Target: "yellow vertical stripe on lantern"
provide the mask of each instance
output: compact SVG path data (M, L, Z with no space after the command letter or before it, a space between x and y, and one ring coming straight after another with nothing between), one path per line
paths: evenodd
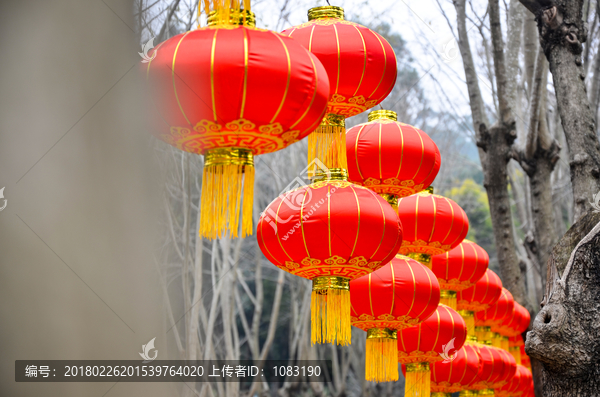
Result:
M374 328L367 331L366 350L365 377L366 381L383 382L397 381L399 379L398 366L398 358L397 331L385 328Z
M241 237L252 234L252 209L254 178L253 154L250 150L237 148L220 148L210 150L205 153L205 165L203 171L203 178L201 200L201 207L200 236L210 239L214 239L229 231L231 238L238 238L239 220L241 211L242 221Z
M457 293L456 291L448 290L441 290L440 293L440 304L443 304L448 306L455 310L457 310Z
M311 307L311 343L332 343L336 342L339 345L349 345L351 341L351 326L350 319L351 311L349 285L349 279L341 277L329 276L317 277L312 280Z
M425 362L421 363L416 363L406 364L406 368L405 391L404 396L409 397L430 397L430 368L429 363Z

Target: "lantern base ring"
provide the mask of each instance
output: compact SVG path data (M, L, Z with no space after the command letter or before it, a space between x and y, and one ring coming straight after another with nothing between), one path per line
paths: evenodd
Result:
M343 290L349 291L349 285L350 279L342 277L330 276L325 276L321 277L315 277L312 281L312 290L320 294L327 294L328 290L334 289Z
M479 395L493 396L495 395L494 390L495 389L484 389L479 391Z
M231 147L229 148L221 148L211 149L204 153L205 161L205 167L217 165L227 165L254 166L254 156L252 151L248 149Z
M431 255L424 253L409 253L405 255L417 261L431 269Z
M398 196L392 194L382 193L379 195L386 200L392 207L397 213L398 209Z
M420 363L412 363L406 364L406 372L417 372L428 371L430 370L430 366L428 362L422 362Z
M388 328L372 328L367 330L367 339L382 339L380 338L392 339L397 340L397 330L393 330Z
M459 397L472 397L477 396L479 395L479 391L475 390L464 390L459 392Z

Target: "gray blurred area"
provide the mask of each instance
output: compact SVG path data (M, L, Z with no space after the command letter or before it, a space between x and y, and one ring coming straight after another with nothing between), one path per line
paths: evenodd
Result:
M139 359L142 346L154 337L159 359L169 359L161 284L153 253L161 196L154 158L153 144L144 124L143 95L140 84L138 45L130 2L123 0L48 0L44 1L4 1L0 4L0 188L5 187L6 208L0 212L0 396L176 396L183 385L163 383L14 383L15 359Z

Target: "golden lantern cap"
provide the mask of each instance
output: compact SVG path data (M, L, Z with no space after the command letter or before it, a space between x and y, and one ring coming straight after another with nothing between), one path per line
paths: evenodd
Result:
M344 19L344 10L342 7L334 6L321 6L319 7L315 7L308 10L308 17L309 21L313 20L322 19L332 18L337 19Z
M388 119L393 121L397 121L397 113L394 111L380 109L382 110L377 110L371 111L368 115L368 121L370 122L375 120L384 119Z
M231 9L229 15L229 19L228 24L234 25L247 26L255 27L256 23L256 19L254 13L248 10L241 9L239 10ZM223 11L215 10L209 13L207 17L207 25L210 26L218 25L223 23L220 17L219 13Z

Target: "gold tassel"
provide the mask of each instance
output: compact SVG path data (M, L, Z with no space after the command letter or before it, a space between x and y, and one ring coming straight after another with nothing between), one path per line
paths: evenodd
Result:
M367 331L365 377L366 381L383 382L397 381L399 377L398 368L398 356L397 331L385 328L372 328Z
M484 344L488 341L491 346L492 340L492 334L491 330L489 326L476 326L475 328L475 332L477 339L480 343Z
M495 332L493 332L492 341L492 346L502 349L502 336L499 334Z
M494 397L495 394L494 389L482 389L484 390L480 390L478 394L481 396L482 395L490 397Z
M474 313L473 311L465 310L459 310L458 312L462 317L465 321L467 329L467 341L472 342L477 342L477 339L475 331L475 326Z
M319 343L332 343L336 342L339 345L349 345L351 341L350 302L349 279L341 277L329 276L317 277L312 280L313 284L311 298L311 340L312 344Z
M450 307L455 310L457 310L457 293L456 291L448 290L441 290L440 297L440 304L443 304Z
M506 351L509 352L510 349L509 344L509 338L505 336L502 336L501 344L501 348Z
M452 395L452 393L440 392L432 392L431 395L431 397L451 397Z
M426 362L422 363L416 363L406 364L406 368L405 391L404 396L409 397L430 397L430 368L429 363Z
M205 164L203 172L203 179L201 199L201 207L200 236L210 239L221 237L225 232L229 232L232 238L238 237L239 222L241 213L242 219L241 238L252 234L252 220L254 175L253 156L251 150L234 148L220 148L209 150L205 155Z
M480 395L478 394L480 393L476 390L464 390L459 392L459 397L472 397Z
M417 261L430 269L432 268L431 259L431 255L423 253L419 253L411 252L412 253L408 253L405 255Z
M515 359L516 363L519 365L523 364L522 363L521 358L521 354L520 347L518 346L514 346L509 348L509 351Z
M308 136L308 161L309 167L308 174L309 178L313 177L318 168L315 162L317 158L326 168L340 168L347 169L346 147L345 124L345 117L333 114L327 114L317 129Z

